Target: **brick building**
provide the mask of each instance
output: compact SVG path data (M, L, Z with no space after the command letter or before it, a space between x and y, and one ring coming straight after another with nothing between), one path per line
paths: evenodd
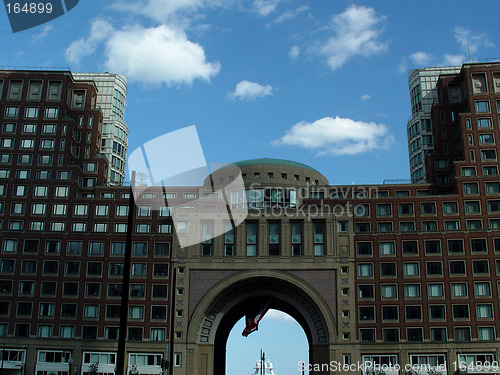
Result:
M441 72L425 126L434 147L424 153L426 183L343 186L330 185L320 172L304 164L276 159L256 159L236 163L247 188L229 192L227 203L207 184L203 186L145 190L135 202L126 352L127 370L144 374L162 374L161 359L170 359L169 374L224 374L227 337L234 324L256 303L272 296L271 307L287 312L302 325L310 346L310 363L320 365L313 373L329 373L327 367L332 361L343 364L391 364L385 374L402 374L412 364L420 375L437 371L449 374L459 372L459 362L469 365L467 373L479 373L479 362L497 362L500 351L498 344L500 295L500 181L498 173L500 98L500 63L476 63ZM97 361L99 374L115 372L130 187L107 185L108 159L101 156L102 112L94 106L99 93L92 81L75 81L70 72L1 71L0 197L1 243L0 272L0 339L3 344L4 371L10 374L67 375L69 355L73 359L72 372L87 373ZM213 224L208 219L185 229L201 234L199 244L181 248L173 230L172 209L188 214L202 208L209 210L224 203L233 213L245 206L250 211L244 223L212 239ZM415 120L409 138L418 136L423 125ZM75 107L74 96L84 91L84 106ZM222 175L220 182L228 185L235 175Z

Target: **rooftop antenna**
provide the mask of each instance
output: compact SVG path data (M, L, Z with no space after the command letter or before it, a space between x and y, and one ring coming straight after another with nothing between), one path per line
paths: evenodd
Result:
M469 43L467 43L467 47L468 57L469 62L473 62L471 60L470 52Z
M68 54L68 58L67 65L69 69L70 67L71 52L71 51L69 51Z

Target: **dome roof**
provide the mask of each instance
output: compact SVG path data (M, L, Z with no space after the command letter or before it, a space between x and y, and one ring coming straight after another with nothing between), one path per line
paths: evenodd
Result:
M286 166L297 167L307 169L315 172L321 174L320 172L313 168L309 166L299 162L291 161L282 159L264 158L259 158L257 159L252 159L240 161L232 163L233 164L240 167L242 166L257 165L281 165Z

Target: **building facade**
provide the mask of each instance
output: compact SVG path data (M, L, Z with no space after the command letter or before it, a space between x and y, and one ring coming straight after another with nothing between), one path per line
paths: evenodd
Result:
M96 105L101 109L103 116L103 120L101 146L101 152L107 157L109 162L108 175L108 185L123 185L125 180L126 157L127 153L128 135L128 128L124 120L124 116L127 86L127 81L125 76L116 74L106 73L72 73L74 80L93 81L98 90L97 100Z
M0 218L1 222L0 293L0 339L4 370L10 374L63 375L70 373L113 373L116 366L122 298L126 298L127 341L125 354L127 373L162 374L168 359L168 375L225 374L226 342L235 322L264 302L292 316L302 326L309 343L311 373L420 374L498 373L500 297L500 182L498 170L500 99L500 63L468 64L453 72L444 70L435 83L435 97L429 110L434 149L423 156L428 183L358 186L332 186L320 172L304 164L277 159L255 159L235 163L237 169L220 169L200 187L143 187L129 210L130 187L108 184L109 160L101 155L103 113L96 106L99 93L92 81L74 80L69 72L0 71L2 130L0 137ZM122 295L126 235L131 215L132 247L129 295ZM72 99L80 90L86 91L84 107L74 108ZM196 244L182 247L182 237L192 235L200 237ZM240 176L246 188L223 190ZM235 227L231 222L245 211L245 222ZM217 220L221 208L228 213L229 220Z
M433 128L431 112L432 106L438 101L437 87L436 87L439 77L444 74L456 74L460 72L460 67L434 67L430 68L415 69L409 72L409 85L411 108L411 116L407 124L407 132L411 182L418 183L426 182L427 174L427 170L425 164L425 157L434 150Z

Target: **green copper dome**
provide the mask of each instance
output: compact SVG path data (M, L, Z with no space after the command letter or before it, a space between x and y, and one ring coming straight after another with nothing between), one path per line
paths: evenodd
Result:
M266 165L281 165L286 166L297 167L307 169L315 172L320 174L320 172L313 168L302 163L298 162L281 159L265 158L261 158L257 159L253 159L240 161L232 163L233 164L240 167L242 166L257 165L261 164Z

